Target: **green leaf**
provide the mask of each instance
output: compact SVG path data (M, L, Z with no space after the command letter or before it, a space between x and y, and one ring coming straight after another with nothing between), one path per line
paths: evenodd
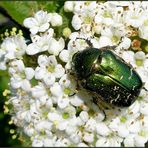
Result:
M47 10L49 12L57 12L58 10L61 6L61 2L51 1L43 1L45 2L39 1L2 1L1 3L0 1L0 6L4 8L11 17L13 19L20 24L23 24L23 20L28 17L30 16L34 16L32 15L39 10Z

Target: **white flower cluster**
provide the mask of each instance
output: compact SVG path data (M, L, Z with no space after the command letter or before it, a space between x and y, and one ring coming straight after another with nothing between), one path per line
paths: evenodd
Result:
M24 37L17 35L5 38L0 47L0 69L4 70L7 68L10 75L11 96L8 102L13 105L13 111L12 120L25 134L29 136L33 146L37 146L64 147L68 146L83 147L97 147L101 146L114 147L126 146L128 147L143 146L148 140L148 92L142 88L139 98L128 108L119 108L104 110L105 114L100 110L98 106L92 102L92 96L84 90L80 90L75 94L77 82L68 72L71 67L71 62L73 54L77 52L85 49L88 45L85 40L79 38L89 39L95 48L100 48L108 45L110 46L117 45L115 52L134 67L141 77L145 88L148 89L148 54L141 48L142 44L140 38L148 42L148 3L144 2L99 2L91 1L87 2L83 1L66 1L64 7L65 12L73 12L72 25L76 31L71 33L69 37L69 41L65 50L65 42L63 38L57 39L54 36L54 26L58 26L62 25L62 17L56 13L49 13L42 11L37 12L34 16L24 20L24 25L31 30L31 43L27 44ZM27 62L31 61L25 61L24 56L31 56L35 65L27 66ZM131 47L136 50L127 50ZM134 35L138 38L133 39Z

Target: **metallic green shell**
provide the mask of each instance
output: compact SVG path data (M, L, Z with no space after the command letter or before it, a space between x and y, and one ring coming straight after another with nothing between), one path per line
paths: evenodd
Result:
M140 77L134 69L121 58L113 53L113 52L106 48L99 49L95 48L88 48L75 54L72 59L73 63L72 62L74 72L77 78L81 83L82 86L86 89L92 92L97 93L100 98L104 101L113 105L121 107L125 107L129 106L135 101L139 94L142 87L142 82Z

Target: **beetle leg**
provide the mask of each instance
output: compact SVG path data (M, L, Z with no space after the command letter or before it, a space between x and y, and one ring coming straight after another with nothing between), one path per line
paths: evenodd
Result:
M87 44L91 47L93 47L93 45L89 39L87 38L88 39L82 38L77 38L75 39L80 39L85 40Z
M67 95L70 97L71 97L78 93L78 91L80 88L78 80L76 80L77 84L76 83L76 88L74 92L74 93Z
M96 97L98 98L94 97L93 98L93 102L98 105L100 110L102 111L105 117L104 120L105 121L107 117L105 111L106 107L105 109L103 103L100 102L103 102L99 99L101 98Z

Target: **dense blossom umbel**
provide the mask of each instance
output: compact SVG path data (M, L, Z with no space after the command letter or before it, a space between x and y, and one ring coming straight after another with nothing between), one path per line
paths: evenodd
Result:
M109 45L116 46L115 53L123 58L126 62L131 64L141 77L145 88L148 89L148 56L147 51L148 41L148 3L146 2L99 2L91 1L87 2L83 1L66 1L64 7L65 12L72 12L73 16L71 22L75 32L68 31L69 40L66 47L64 38L55 38L55 33L53 28L62 25L62 17L56 13L49 13L43 10L39 11L33 16L24 20L24 26L30 29L31 43L26 44L24 36L16 35L5 38L0 47L0 69L5 70L7 67L10 77L10 89L11 93L9 99L9 104L14 105L11 110L13 123L19 127L20 131L24 132L30 139L33 146L82 146L86 146L90 147L99 146L117 147L122 146L144 146L148 139L148 92L144 89L142 89L138 98L130 107L126 108L104 109L104 113L96 104L92 103L92 96L84 90L78 90L76 93L77 82L68 72L71 68L71 64L72 56L78 51L84 50L88 45L85 40L79 38L89 39L95 48L100 48ZM31 56L35 59L36 63L28 66L29 59L25 58ZM147 46L143 46L141 40L145 40ZM134 41L132 36L138 37Z

